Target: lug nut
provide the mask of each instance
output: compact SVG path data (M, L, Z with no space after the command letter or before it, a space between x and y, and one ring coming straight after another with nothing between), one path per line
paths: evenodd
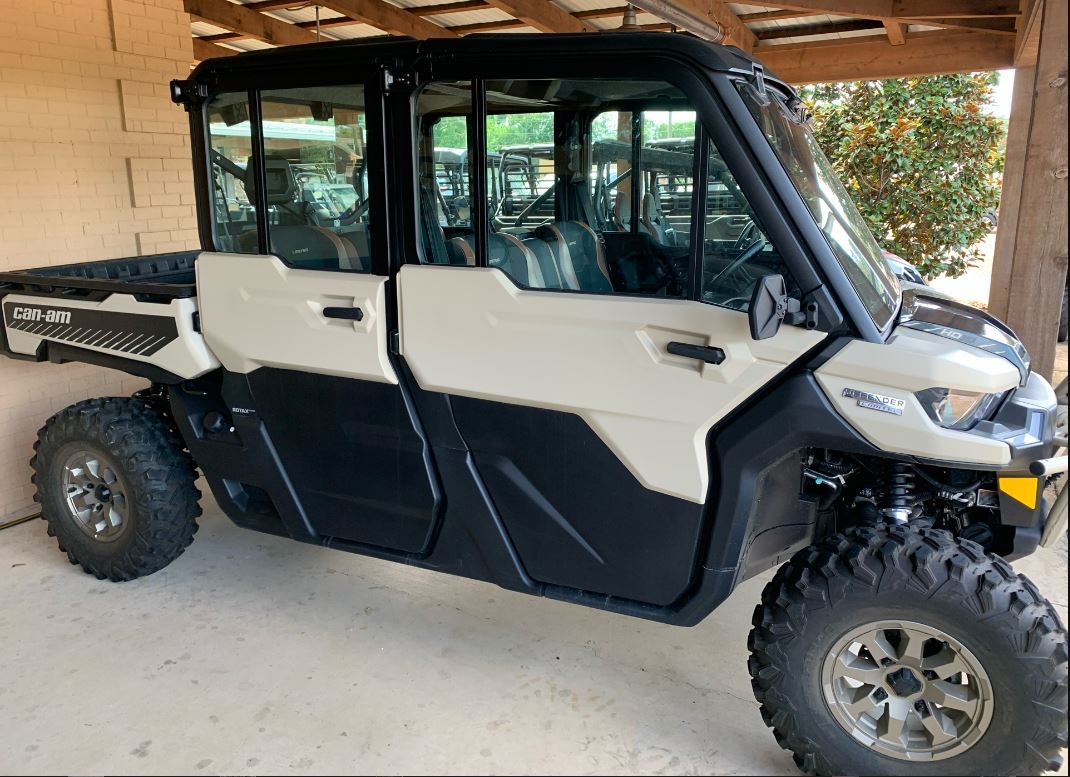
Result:
M932 681L937 679L937 674L932 670L924 670L923 675L926 680Z
M924 715L928 713L928 709L926 703L922 700L917 700L914 705L915 710L920 714Z
M879 688L874 691L872 695L874 700L879 702L885 700L887 697L887 693L883 689Z
M895 662L891 659L886 657L881 660L881 665L885 667L893 665Z

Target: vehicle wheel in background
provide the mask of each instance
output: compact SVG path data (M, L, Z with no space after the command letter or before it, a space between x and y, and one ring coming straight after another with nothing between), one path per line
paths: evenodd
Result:
M766 588L754 616L749 642L752 683L764 720L801 768L810 773L879 775L1036 774L1058 766L1067 740L1067 635L1054 610L1029 580L1015 574L1007 562L945 532L901 526L857 527L805 549L784 565Z
M196 519L201 513L194 465L179 435L157 409L138 398L105 398L83 401L58 412L40 429L31 465L34 470L35 500L40 502L49 535L56 537L60 548L70 560L98 578L121 582L156 572L178 557L191 542L197 529Z

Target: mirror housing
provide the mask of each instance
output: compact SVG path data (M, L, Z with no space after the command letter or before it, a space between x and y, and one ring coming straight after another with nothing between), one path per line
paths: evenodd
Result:
M788 297L785 278L781 274L764 275L755 286L748 310L750 330L752 339L759 340L770 338L776 334L785 318L790 316L793 324L798 316L801 306L799 301Z

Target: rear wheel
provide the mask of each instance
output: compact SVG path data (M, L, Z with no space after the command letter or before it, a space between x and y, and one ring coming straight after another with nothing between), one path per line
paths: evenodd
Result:
M821 774L1035 774L1057 766L1067 739L1067 635L1053 608L1026 578L1015 575L1008 563L942 531L895 526L854 528L800 552L781 568L763 593L750 637L752 684L766 723L804 771Z
M138 398L91 399L71 406L54 415L39 432L31 465L44 520L69 559L100 579L129 580L158 571L179 556L192 541L200 511L194 466L178 434L154 406Z

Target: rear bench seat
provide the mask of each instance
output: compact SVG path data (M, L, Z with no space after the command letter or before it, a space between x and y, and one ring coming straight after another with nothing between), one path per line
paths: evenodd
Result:
M602 245L596 233L588 225L578 221L561 221L539 227L534 238L521 239L509 233L493 233L488 236L488 265L502 269L521 285L531 288L562 289L592 291L612 291ZM447 243L447 251L451 263L474 266L476 258L472 236L451 238Z

